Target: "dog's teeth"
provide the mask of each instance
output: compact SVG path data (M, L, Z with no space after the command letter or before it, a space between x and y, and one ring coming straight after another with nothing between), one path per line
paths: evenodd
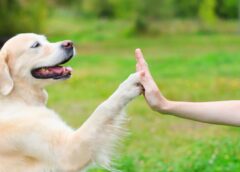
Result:
M68 71L72 71L72 68L71 67L67 67L66 68Z
M41 68L41 72L48 72L48 69L46 68Z

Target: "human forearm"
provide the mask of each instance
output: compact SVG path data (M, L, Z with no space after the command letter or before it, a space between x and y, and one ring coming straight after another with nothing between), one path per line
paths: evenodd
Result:
M236 100L232 100L231 101L227 101L205 102L184 102L170 101L166 101L163 105L162 101L159 105L159 108L155 109L159 112L167 114L171 114L180 117L207 123L222 124L227 125L240 126L240 101Z

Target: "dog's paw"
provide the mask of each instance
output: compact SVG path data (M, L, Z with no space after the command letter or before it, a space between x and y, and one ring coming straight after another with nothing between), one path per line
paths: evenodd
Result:
M143 92L143 88L140 82L140 73L134 73L132 74L121 84L119 88L122 95L127 98L131 100L132 99L138 96Z

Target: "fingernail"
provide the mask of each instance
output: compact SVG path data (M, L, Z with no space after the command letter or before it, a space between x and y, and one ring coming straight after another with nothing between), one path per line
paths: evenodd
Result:
M138 48L136 50L137 53L141 52L141 50L142 49Z

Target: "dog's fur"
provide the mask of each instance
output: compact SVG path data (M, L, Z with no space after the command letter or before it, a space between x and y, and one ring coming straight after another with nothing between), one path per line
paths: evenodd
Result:
M7 41L0 52L0 172L73 172L82 170L90 164L97 163L104 167L109 168L111 160L112 149L118 137L122 122L124 118L123 109L130 101L141 93L141 86L139 86L139 74L132 74L127 80L123 82L115 92L95 110L89 118L79 129L75 130L65 124L54 111L46 108L47 94L43 87L56 81L52 79L37 79L32 76L31 70L42 65L53 65L60 62L66 55L61 46L62 42L52 43L48 42L44 36L33 34L20 34ZM32 44L37 41L41 43L41 47L37 48L31 48Z

